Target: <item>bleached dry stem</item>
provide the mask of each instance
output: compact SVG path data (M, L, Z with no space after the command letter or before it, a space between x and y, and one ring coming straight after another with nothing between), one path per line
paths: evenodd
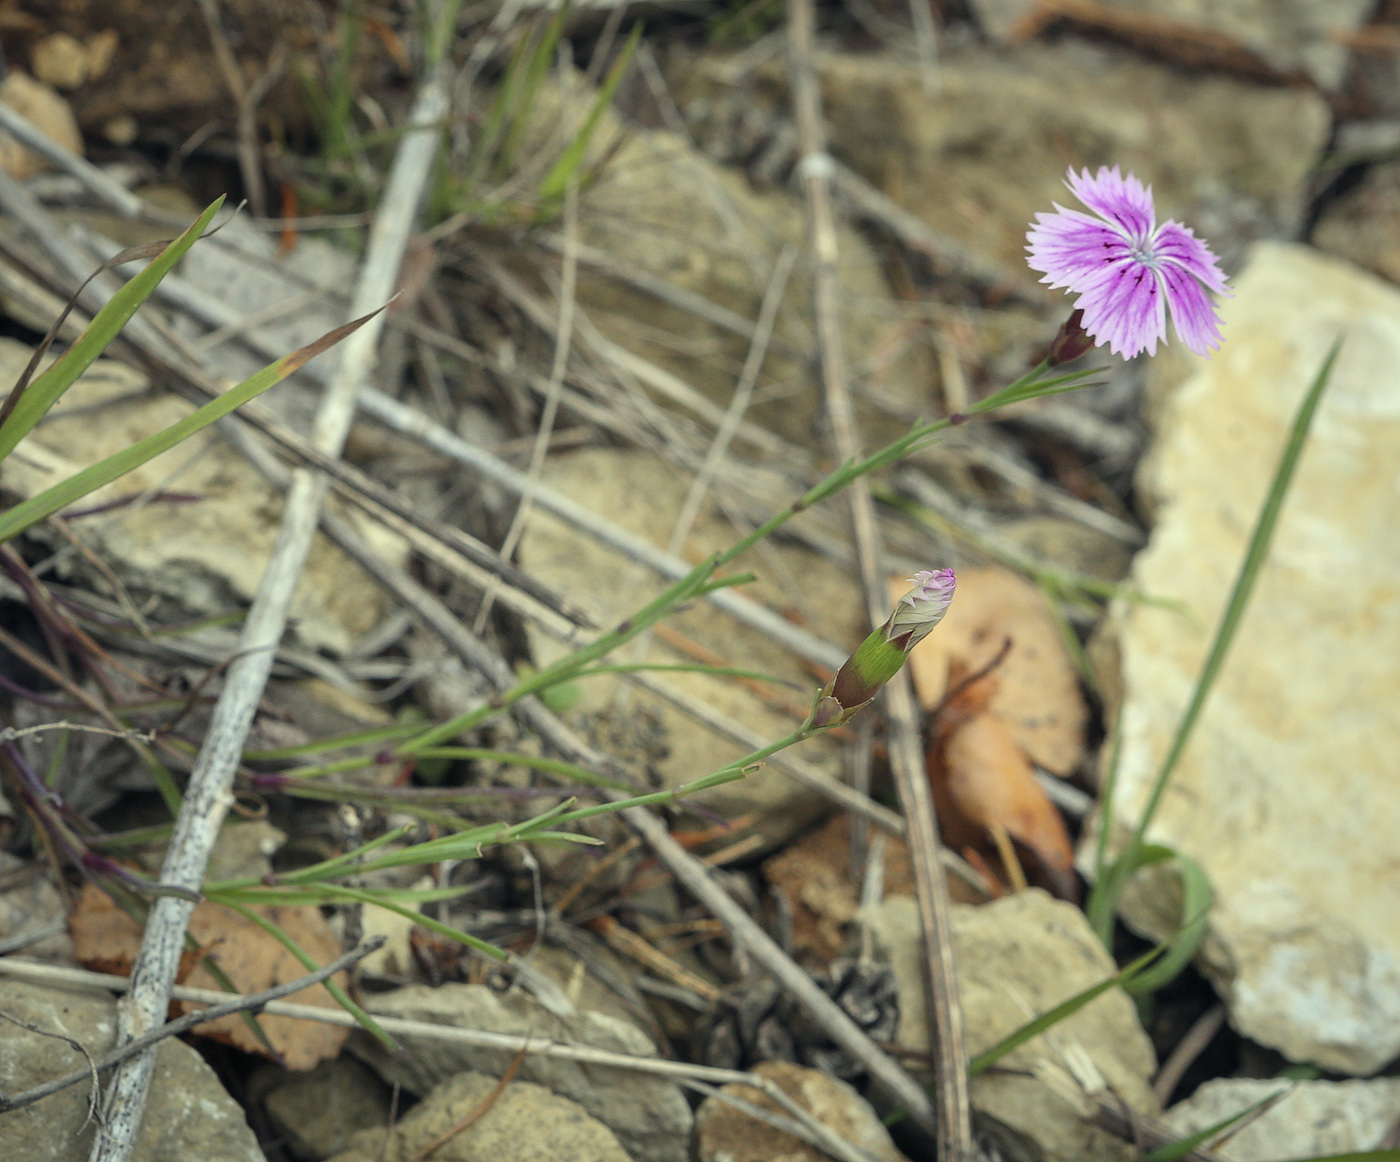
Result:
M905 818L925 953L923 958L937 1090L936 1133L940 1162L967 1162L972 1156L972 1132L961 1014L952 957L950 906L930 788L925 774L915 705L907 675L901 672L886 688L884 702L890 728L890 761ZM813 270L816 325L826 409L838 458L847 462L860 456L859 434L849 390L839 311L838 244L830 191L834 165L826 149L815 60L815 16L812 0L788 0L791 90L801 154L797 169L805 195ZM867 479L861 476L847 490L859 574L872 625L881 624L888 606L880 533Z
M202 880L209 855L232 800L230 785L286 623L289 605L310 548L328 483L321 473L298 468L285 502L278 538L240 638L240 653L230 665L190 782L162 873L163 881L196 892ZM410 128L401 141L371 233L351 309L352 319L378 309L392 296L407 241L437 148L438 130L448 110L448 70L439 64L422 85L410 114ZM119 1006L118 1043L140 1036L156 1025L166 1010L193 902L166 895L152 905L133 975L132 993ZM384 317L380 313L346 340L336 374L317 413L312 442L324 454L338 457L353 418L357 395L372 367ZM121 1064L104 1102L105 1124L90 1153L91 1162L127 1162L139 1127L155 1056L149 1051Z

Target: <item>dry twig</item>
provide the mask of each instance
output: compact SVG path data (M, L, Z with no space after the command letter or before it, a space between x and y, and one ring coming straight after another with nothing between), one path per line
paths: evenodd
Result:
M890 758L905 817L925 951L924 962L937 1090L937 1136L940 1162L964 1162L972 1157L972 1130L961 1014L952 955L950 903L939 855L938 830L919 740L917 714L906 674L901 673L887 688L885 703L891 729ZM789 0L790 76L801 158L797 170L804 188L814 266L817 335L827 411L837 456L848 461L859 456L859 435L848 388L838 303L837 240L829 187L834 165L826 151L815 62L815 19L812 0ZM872 624L884 621L888 602L878 526L867 479L854 480L848 494L860 578Z

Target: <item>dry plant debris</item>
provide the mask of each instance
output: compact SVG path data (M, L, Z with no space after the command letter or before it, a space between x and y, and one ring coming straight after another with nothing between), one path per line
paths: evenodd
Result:
M216 990L221 984L201 961L201 954L216 964L240 993L253 993L305 975L307 970L281 943L254 922L207 900L196 907L188 929L202 953L187 952L182 959L179 983ZM89 883L80 894L69 920L77 961L95 971L128 975L141 942L141 927L101 889ZM263 1016L258 1019L275 1053L288 1070L307 1070L338 1053L348 1034L348 1029L282 1016ZM280 928L319 964L332 960L341 954L340 943L317 908L310 906L269 906L255 910ZM250 1052L272 1056L241 1016L229 1016L199 1028L197 1033ZM292 1002L338 1007L323 986L317 985L289 997ZM171 1007L177 1016L192 1008L176 1000Z

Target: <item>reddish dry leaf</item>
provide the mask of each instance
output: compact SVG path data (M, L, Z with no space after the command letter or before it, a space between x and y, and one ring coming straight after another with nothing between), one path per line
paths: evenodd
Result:
M189 931L241 994L254 993L305 975L308 970L273 937L251 921L220 905L205 900L194 909ZM69 920L77 961L93 970L128 975L141 942L141 928L99 888L89 883L81 892ZM287 1069L307 1070L338 1053L350 1030L311 1021L263 1014L258 1020ZM268 906L253 910L281 928L317 963L325 963L341 955L340 944L315 906ZM198 1027L197 1033L251 1052L267 1055L265 1048L239 1014ZM189 986L213 989L221 987L195 953L186 953L181 962L178 981ZM322 984L292 994L285 999L298 1003L339 1007ZM194 1007L172 1002L172 1010L177 1016ZM346 973L335 977L343 987Z
M937 707L948 687L949 667L956 663L966 673L976 672L992 661L1008 637L1013 645L997 671L998 688L989 709L1007 725L1016 744L1034 763L1058 775L1071 773L1082 759L1087 708L1080 693L1079 680L1044 594L1036 587L1002 566L959 569L955 597L944 620L912 651L908 663L920 703L927 712ZM907 590L907 583L901 580L896 597Z
M999 825L1011 839L1029 880L1068 900L1078 897L1073 870L1073 850L1063 819L1036 780L1032 768L1006 723L987 708L996 701L996 677L988 674L955 696L940 716L928 749L928 772L940 825L946 842L984 870L1005 869L992 835ZM994 877L1005 882L1005 874Z

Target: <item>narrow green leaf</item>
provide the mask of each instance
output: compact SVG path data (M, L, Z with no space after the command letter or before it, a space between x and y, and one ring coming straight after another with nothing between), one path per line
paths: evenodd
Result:
M1263 1098L1244 1109L1206 1128L1176 1142L1162 1146L1146 1155L1141 1162L1177 1162L1198 1146L1213 1139L1250 1115L1272 1104L1289 1092L1287 1087Z
M561 202L571 180L575 179L584 159L587 148L606 108L610 103L640 40L642 25L636 24L598 93L581 127L541 182L538 192L538 200L542 209L549 212Z
M1170 941L1165 956L1125 985L1125 990L1135 996L1149 993L1169 983L1192 961L1206 933L1210 909L1214 902L1214 892L1203 868L1196 861L1165 845L1148 844L1140 849L1146 858L1144 863L1175 860L1181 874L1183 888L1182 925Z
M1129 878L1138 867L1137 855L1173 772L1184 752L1248 606L1257 579L1265 561L1280 514L1315 415L1340 350L1340 337L1332 346L1299 405L1235 581L1190 700L1159 769L1131 839L1124 851L1095 883L1087 909L1096 930L1103 936L1111 931L1111 917Z
M1112 988L1125 985L1165 951L1164 946L1153 949L1136 959L1112 976L1076 994L1065 1001L1028 1022L971 1060L968 1066L969 1076L977 1076L1003 1057L1070 1016Z
M7 541L36 523L157 456L226 415L296 371L307 362L363 325L377 311L333 330L315 342L280 359L169 427L143 439L0 514L0 543ZM19 415L25 401L38 386L37 380L11 416L12 421Z
M108 303L100 310L80 337L56 362L29 384L0 428L0 460L8 455L50 409L62 395L96 360L151 294L162 279L202 234L225 200L220 197L213 202L185 232L171 242L157 258L116 292Z

